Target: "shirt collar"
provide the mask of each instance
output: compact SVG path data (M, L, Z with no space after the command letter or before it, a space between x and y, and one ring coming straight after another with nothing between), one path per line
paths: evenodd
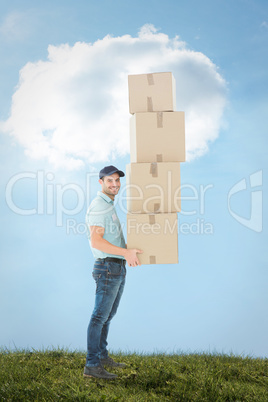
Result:
M113 200L105 194L103 192L99 191L97 193L98 197L99 196L105 200L105 201L109 203L113 203Z

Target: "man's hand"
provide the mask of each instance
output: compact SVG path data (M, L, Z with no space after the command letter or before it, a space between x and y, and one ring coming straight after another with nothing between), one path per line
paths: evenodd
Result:
M91 245L92 247L109 254L119 255L123 256L126 260L129 266L136 266L141 264L137 256L138 253L143 253L143 251L138 249L127 249L116 246L110 243L105 239L103 238L104 234L104 228L97 226L90 226L91 238Z
M141 265L141 264L136 254L143 253L143 251L138 249L126 249L125 254L124 256L129 266L134 266Z

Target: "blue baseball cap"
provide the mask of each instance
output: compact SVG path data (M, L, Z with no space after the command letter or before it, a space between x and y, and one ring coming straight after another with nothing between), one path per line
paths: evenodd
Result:
M102 177L111 175L115 173L118 173L120 177L121 177L125 176L124 172L119 170L115 167L111 165L109 166L107 166L100 170L99 175L100 180Z

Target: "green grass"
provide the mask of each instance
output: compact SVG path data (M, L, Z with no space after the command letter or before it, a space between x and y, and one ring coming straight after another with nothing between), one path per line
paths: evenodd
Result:
M83 378L83 370L85 362L85 354L80 352L70 352L62 349L42 351L12 351L2 350L0 354L0 401L165 401L259 401L268 401L267 359L211 354L166 355L162 354L149 355L131 354L117 354L111 355L115 360L123 362L129 366L125 369L110 370L120 375L118 379L110 381Z

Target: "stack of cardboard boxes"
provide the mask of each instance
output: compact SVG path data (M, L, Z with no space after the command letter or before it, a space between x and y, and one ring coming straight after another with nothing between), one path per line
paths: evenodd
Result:
M127 247L142 249L144 253L138 255L141 264L155 264L178 263L178 236L177 213L181 208L180 185L180 162L185 161L185 119L184 112L176 112L175 81L171 72L162 73L131 75L128 77L129 93L129 109L132 116L130 120L130 163L126 168L127 190Z

